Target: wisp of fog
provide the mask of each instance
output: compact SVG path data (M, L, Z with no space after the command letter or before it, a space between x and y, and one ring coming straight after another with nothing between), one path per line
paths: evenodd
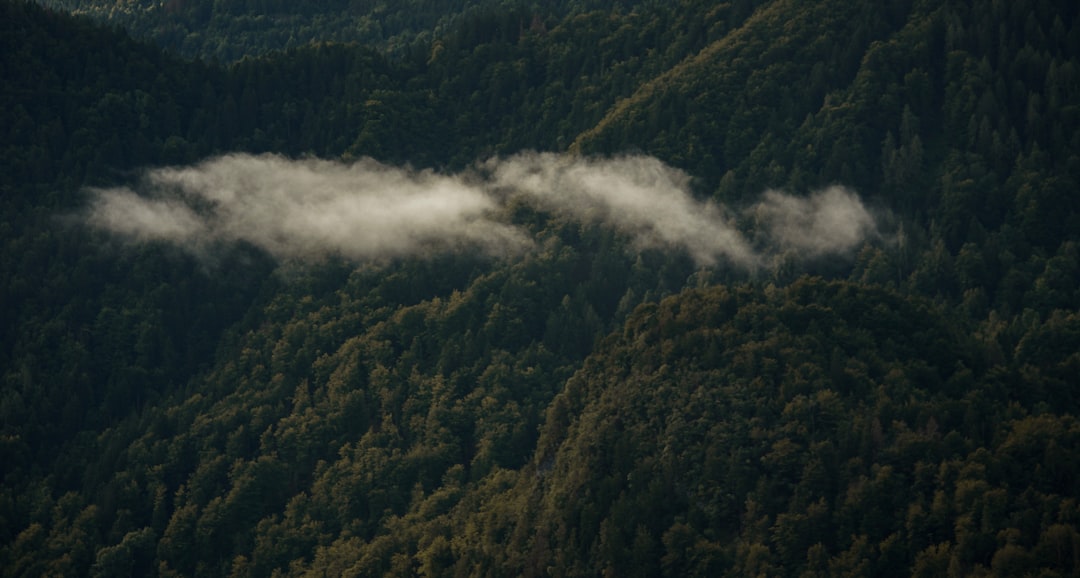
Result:
M497 200L479 187L467 185L458 177L389 167L368 159L349 164L315 159L292 160L273 155L232 154L208 160L192 167L155 169L148 172L133 191L125 188L98 190L89 211L90 224L136 238L168 240L201 252L212 243L246 241L281 259L316 259L330 253L357 260L414 255L437 248L472 246L495 254L523 250L530 242L520 230L496 219Z
M247 242L282 260L310 260L332 255L358 260L429 255L439 251L473 249L497 256L518 255L535 245L527 230L510 223L505 208L509 199L520 199L564 218L612 227L633 239L637 248L654 247L687 251L703 267L722 261L750 269L756 268L768 253L783 250L810 258L847 253L878 233L875 221L854 192L835 186L803 198L768 190L759 202L741 212L765 227L766 246L751 244L735 225L738 215L713 202L697 200L690 192L690 176L654 158L641 155L594 159L548 153L525 153L480 163L476 170L454 175L390 166L366 158L352 163L312 159L290 159L275 155L226 154L188 167L150 169L133 186L90 190L92 198L84 215L87 223L139 242L168 241L200 254L221 243Z
M761 200L748 211L764 224L767 230L768 242L783 250L792 250L805 257L818 257L830 254L847 253L861 245L866 239L878 237L878 228L871 214L852 191L837 185L812 194L807 198L799 198L773 190L765 191Z
M651 157L635 156L599 160L533 153L488 162L493 184L537 201L545 208L570 218L602 222L632 235L639 246L661 246L686 249L700 264L712 264L721 256L743 266L751 266L755 260L752 250L718 205L694 199L689 192L689 176Z

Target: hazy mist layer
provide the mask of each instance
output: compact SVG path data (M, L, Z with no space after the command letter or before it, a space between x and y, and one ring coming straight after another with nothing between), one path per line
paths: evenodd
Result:
M248 242L283 260L308 260L333 255L355 260L427 255L448 250L478 250L498 257L519 254L534 246L528 231L509 222L504 211L508 199L520 199L568 219L606 225L634 238L636 246L685 250L702 266L724 261L754 270L768 255L782 250L809 258L848 253L878 234L875 221L854 192L835 186L803 198L767 190L759 202L738 213L753 218L766 243L750 243L736 226L736 214L717 203L695 199L690 192L688 175L648 156L590 159L546 153L529 153L487 161L466 174L444 175L430 171L388 166L369 159L348 163L311 159L293 160L274 155L229 154L186 167L151 169L133 186L91 190L92 199L84 217L89 224L139 241L171 241L198 254L223 243Z

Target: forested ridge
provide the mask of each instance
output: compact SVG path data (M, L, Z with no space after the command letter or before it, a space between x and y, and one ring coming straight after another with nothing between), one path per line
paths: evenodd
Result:
M533 12L527 25L539 24L546 18L601 9L625 9L648 3L640 0L621 0L617 2L600 2L596 0L562 0L551 2L508 2L501 0L457 0L453 1L403 0L392 2L373 0L334 0L315 3L274 0L217 1L213 0L140 0L121 2L109 0L39 0L39 4L88 17L102 23L123 27L137 37L149 40L177 54L226 62L320 42L354 43L376 46L397 55L416 41L424 42L455 32L462 22L475 22L498 11L505 12L526 7Z
M4 576L387 575L1080 576L1080 237L1080 6L1064 0L644 2L601 9L590 3L351 3L337 20L304 4L169 2L169 19L132 3L0 1L0 498L0 567ZM332 219L312 241L284 227L259 235L229 211L262 170L301 175L314 204L343 179L387 179L396 187L445 189L481 204L458 238L426 237L395 253L300 250L289 242L326 243ZM691 198L664 196L745 245L714 254L694 230L673 241L596 203L581 216L541 193L515 193L515 179L590 193L599 177L660 195L682 187ZM823 245L842 223L791 216L857 198L867 207L856 243ZM108 202L130 202L126 218L173 228L157 233L100 217ZM469 245L483 226L526 248L502 253ZM124 25L152 46L62 7ZM231 193L199 197L203 180ZM212 171L255 167L231 181Z

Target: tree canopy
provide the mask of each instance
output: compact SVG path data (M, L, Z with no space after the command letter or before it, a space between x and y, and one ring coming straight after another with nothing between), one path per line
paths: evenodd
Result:
M345 3L203 2L133 3L0 1L0 565L3 576L385 575L1072 576L1080 572L1078 380L1080 367L1080 6L1066 0L856 2L775 0L594 3ZM505 258L456 247L369 260L338 254L286 259L258 242L125 237L84 224L100 193L157 182L145 205L220 216L225 198L191 194L185 169L224 155L403 172L400 182L484 186L503 225L528 237L531 249ZM757 258L751 266L706 259L648 230L616 227L595 198L586 219L498 188L498 162L525 151L551 152L563 168L636 159L655 185L686 189L685 204L718 230L727 223ZM830 188L857 192L876 226L845 253L825 254L776 236L774 221L797 228ZM833 220L810 231L836 232Z

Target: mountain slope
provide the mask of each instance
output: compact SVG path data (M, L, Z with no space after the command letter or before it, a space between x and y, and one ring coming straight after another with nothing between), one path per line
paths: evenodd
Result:
M731 32L715 40L700 51L641 86L631 97L618 102L596 126L580 135L574 146L584 152L604 150L607 142L646 142L677 164L692 163L695 174L722 174L728 168L734 168L763 138L785 138L769 132L793 128L779 124L800 119L820 107L825 86L840 86L849 81L868 43L888 35L890 11L883 5L836 2L805 3L769 2Z
M1078 555L1076 377L1080 372L1080 222L1077 202L1080 9L1068 2L974 3L686 2L531 19L527 8L476 13L394 57L363 47L323 43L224 66L185 62L112 31L23 2L3 0L0 172L1 458L0 567L4 575L691 575L1073 575ZM212 196L188 183L233 159L302 169L311 206L336 185L310 172L394 174L401 198L420 182L473 193L494 204L471 225L496 220L532 243L532 249L501 260L453 238L424 239L436 249L369 258L365 252L274 251L292 240L287 227L267 226L263 236L221 234L235 219L226 188L256 212L285 185L248 176L213 181ZM684 234L737 236L758 259L749 267L702 259L639 221L623 227L597 190L641 192L637 214L661 220L688 208L709 225ZM188 244L163 235L120 235L85 225L106 194L142 200L131 207L189 208L203 236ZM823 187L836 183L862 192L872 227L847 250L823 256L776 235L776 224L819 235L835 232L841 221L816 222ZM584 214L535 200L552 191L587 203ZM513 163L540 192L530 198L502 178ZM309 213L297 203L265 213L288 224ZM572 154L508 156L532 148Z
M929 572L937 557L963 572L1002 571L1010 555L1064 574L1075 570L1076 545L1066 546L1062 556L1046 554L1065 536L1076 539L1076 511L1064 505L1075 499L1073 438L1079 433L1074 404L1060 405L1048 415L1003 387L1018 368L985 364L985 347L960 334L940 310L914 301L860 287L811 279L763 293L719 288L681 294L635 312L622 331L599 348L551 406L535 460L517 482L527 514L503 528L526 573L646 575L799 575L810 572L907 576ZM997 542L992 538L1006 534L1024 538ZM1030 518L1034 511L1045 512L1040 523Z
M112 0L38 0L44 6L90 17L96 21L125 28L133 34L184 56L231 62L312 44L332 42L362 44L397 53L406 52L415 41L453 34L461 23L477 15L492 14L505 7L503 3L492 0L466 0L435 2L412 0L388 3L356 0L309 3L271 1L245 2L214 2L207 0L188 0L119 2ZM629 9L640 2L603 3L592 0L545 2L536 11L534 24L541 25L547 18L596 9ZM529 26L529 21L514 26Z

